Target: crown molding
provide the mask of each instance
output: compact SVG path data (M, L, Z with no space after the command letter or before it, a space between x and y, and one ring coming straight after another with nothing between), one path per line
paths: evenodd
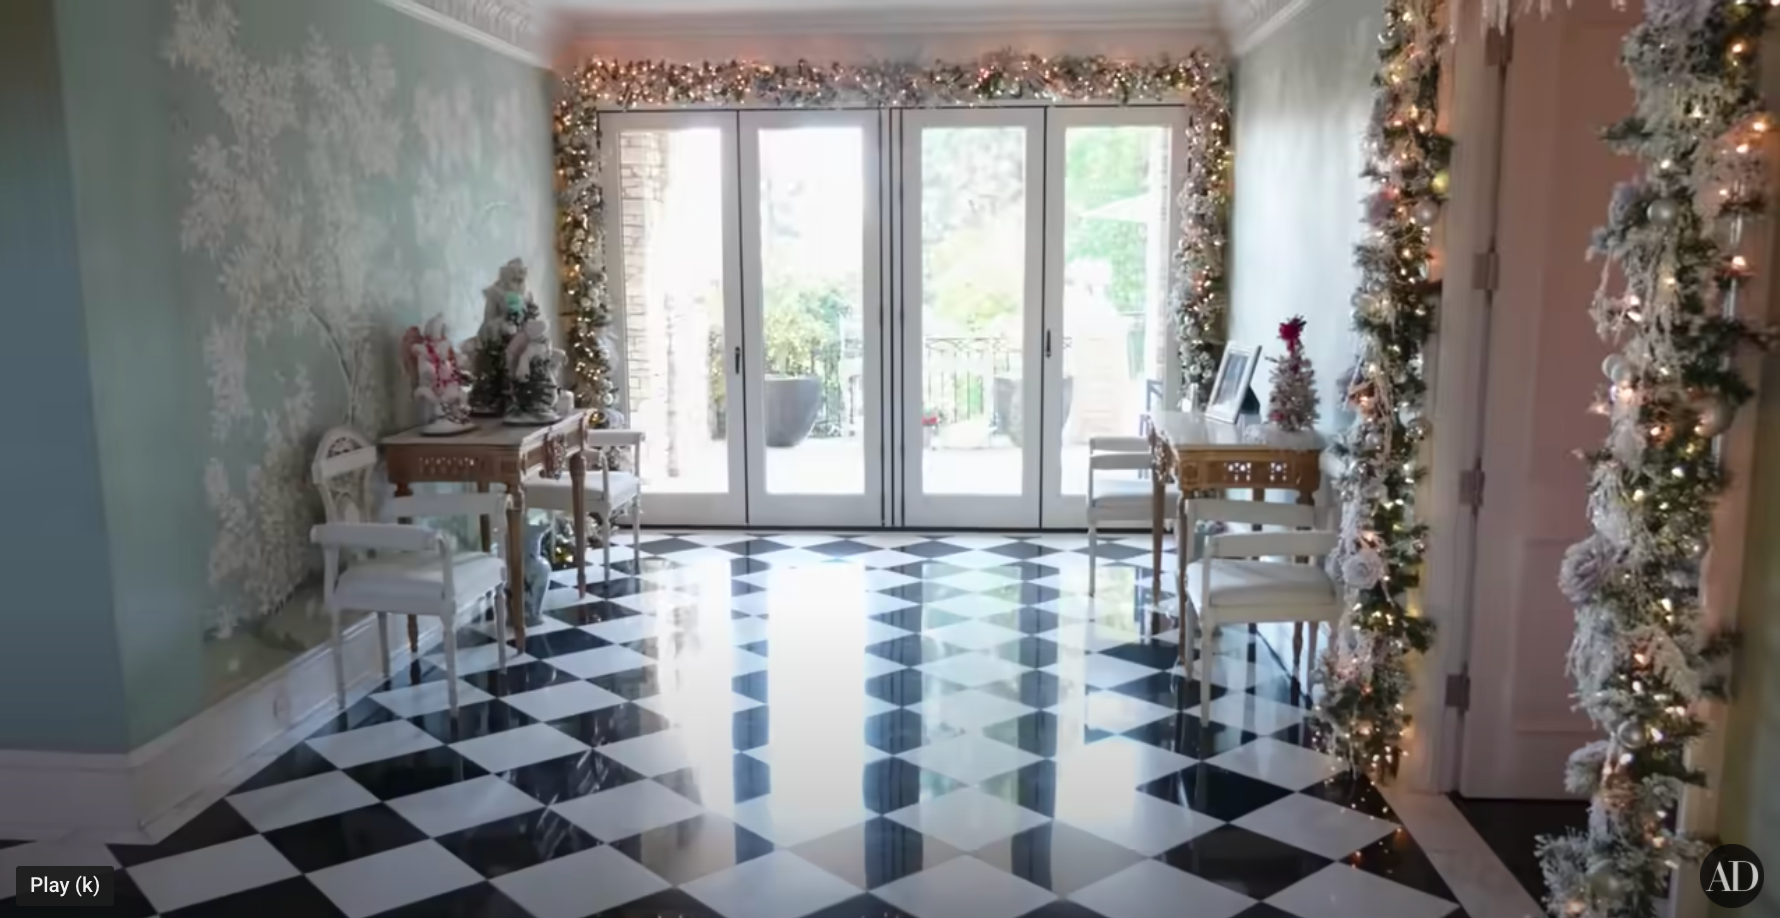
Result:
M820 12L780 11L749 13L678 13L643 15L613 15L559 8L551 25L552 36L570 40L592 36L640 40L780 36L973 35L1005 33L1011 30L1082 32L1213 31L1218 23L1209 0L1203 4L1183 4L1171 9L1159 9L1152 5L1097 8L1090 12L1077 8L1054 7L991 9L940 8L923 10L858 9Z
M537 12L533 0L378 0L383 4L425 22L535 66L547 67L548 63L541 54Z
M1252 50L1315 4L1318 0L1222 0L1219 10L1221 22L1232 54L1239 57Z

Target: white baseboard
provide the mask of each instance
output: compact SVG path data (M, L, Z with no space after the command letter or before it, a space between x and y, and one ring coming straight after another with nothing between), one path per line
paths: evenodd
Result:
M245 777L243 765L262 766L270 757L258 754L275 747L274 758L333 714L336 706L331 648L325 645L312 650L128 754L88 754L0 750L0 839L33 840L80 838L111 844L156 843ZM349 704L381 682L374 617L366 617L343 635ZM392 668L409 663L405 616L388 616ZM424 651L440 639L437 622L422 629L421 646Z

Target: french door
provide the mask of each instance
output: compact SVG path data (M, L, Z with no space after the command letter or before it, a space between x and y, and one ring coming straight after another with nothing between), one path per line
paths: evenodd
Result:
M1148 404L1173 402L1172 339L1166 325L1167 258L1178 222L1170 189L1178 173L1179 108L1162 107L1042 109L1034 107L908 111L617 112L606 116L604 149L608 284L618 318L621 398L631 424L648 433L642 468L651 523L693 525L1022 528L1081 526L1089 436L1133 433Z

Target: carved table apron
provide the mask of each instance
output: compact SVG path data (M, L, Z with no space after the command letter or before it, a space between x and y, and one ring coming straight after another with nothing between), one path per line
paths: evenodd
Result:
M586 597L585 435L589 421L588 411L578 410L547 426L510 426L497 419L477 419L478 429L452 437L422 436L416 428L380 440L389 479L399 496L411 494L413 485L421 483L475 484L478 490L486 493L492 485L502 485L511 498L506 521L506 561L508 573L508 611L516 648L523 652L525 641L525 501L523 479L535 469L550 478L567 473L571 478L577 584L580 596ZM482 550L491 551L490 525L484 516L480 528ZM412 617L408 621L411 648L417 641L418 625Z

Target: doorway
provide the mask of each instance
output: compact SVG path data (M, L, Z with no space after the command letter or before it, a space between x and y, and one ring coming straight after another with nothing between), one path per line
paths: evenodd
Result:
M1180 174L1182 111L1174 106L921 110L625 112L605 116L603 153L608 275L620 336L620 400L630 424L649 433L642 464L653 524L688 525L1039 529L1083 526L1087 442L1091 436L1136 434L1143 410L1174 401L1173 346L1167 312L1169 265L1179 223L1173 190Z

